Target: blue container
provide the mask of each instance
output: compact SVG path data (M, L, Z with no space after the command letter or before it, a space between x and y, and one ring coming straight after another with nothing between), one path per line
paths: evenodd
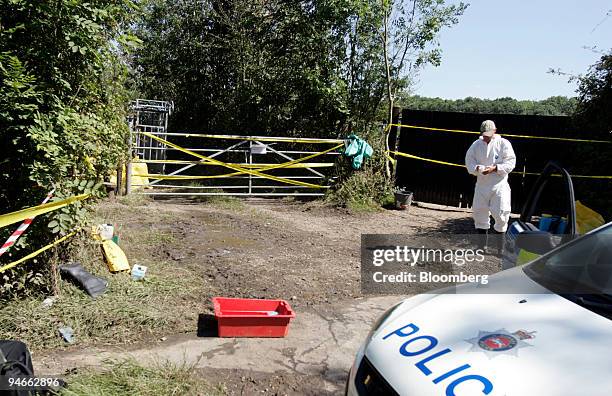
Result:
M556 234L564 234L565 230L567 226L567 222L565 218L560 218L556 229Z
M549 231L550 228L553 220L552 216L543 214L540 219L539 222L538 226L539 230L544 231Z

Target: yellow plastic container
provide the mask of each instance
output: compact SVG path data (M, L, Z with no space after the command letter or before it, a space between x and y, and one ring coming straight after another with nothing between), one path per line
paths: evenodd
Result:
M115 273L115 272L130 271L130 266L127 257L123 251L114 241L110 240L105 240L102 244L104 255L110 272Z

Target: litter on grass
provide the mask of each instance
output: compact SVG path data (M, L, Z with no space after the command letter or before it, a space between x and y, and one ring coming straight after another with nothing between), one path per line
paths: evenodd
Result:
M147 267L142 265L134 264L131 271L131 275L132 279L136 281L144 279L147 269Z
M72 328L68 326L64 327L61 327L58 329L60 334L64 340L68 343L73 343L74 341L74 332Z
M107 264L110 272L112 273L124 271L129 271L130 267L129 262L125 254L121 248L117 244L111 240L106 240L102 242L102 247Z
M45 298L41 304L42 306L46 308L50 308L54 303L56 299L56 297L47 297L49 298Z
M108 286L108 281L102 278L89 273L80 263L72 263L59 266L60 273L63 277L69 280L80 288L84 290L92 297L96 297L104 293Z
M93 234L96 239L104 241L107 240L112 239L114 234L114 226L111 224L99 224L99 225L93 227Z

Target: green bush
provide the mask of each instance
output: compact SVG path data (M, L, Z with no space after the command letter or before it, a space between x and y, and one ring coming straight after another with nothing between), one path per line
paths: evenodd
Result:
M385 157L383 136L380 130L372 130L363 134L363 138L373 147L374 151L372 158L365 160L362 169L356 170L352 169L349 160L344 157L340 158L336 168L336 174L337 180L333 188L326 194L326 201L334 205L348 208L354 211L365 211L376 210L389 203L389 197L392 196L393 184L385 174Z
M130 0L94 1L86 2L67 0L48 2L29 0L2 1L0 9L0 144L3 150L0 165L0 207L4 213L39 204L48 192L55 188L55 201L86 192L94 198L104 196L105 190L101 182L125 155L127 139L126 106L128 95L124 85L127 74L126 57L123 50L138 41L127 33L136 3ZM92 200L77 203L36 219L28 231L11 250L0 259L0 264L11 261L45 245L58 236L65 235L86 222L87 209ZM32 261L4 273L0 281L0 292L6 289L20 290L46 273L48 256L41 256L38 261ZM17 225L0 229L0 239L7 238Z
M382 172L373 170L372 168L367 168L363 170L356 171L342 182L337 189L328 196L328 201L355 211L364 211L375 210L388 203L388 199L391 189L387 180Z

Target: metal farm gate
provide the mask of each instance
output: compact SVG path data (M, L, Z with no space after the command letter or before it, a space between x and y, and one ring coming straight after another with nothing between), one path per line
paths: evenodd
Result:
M132 124L132 151L134 158L128 168L128 192L150 195L201 196L225 195L230 196L322 196L333 179L333 170L340 148L344 146L344 140L330 139L260 136L223 135L190 133L167 133L167 117L173 107L167 102L160 102L157 109L158 117L150 116L146 123L138 112L135 120ZM152 108L147 106L146 111L152 113ZM141 101L141 106L151 101ZM159 121L151 124L150 119Z

